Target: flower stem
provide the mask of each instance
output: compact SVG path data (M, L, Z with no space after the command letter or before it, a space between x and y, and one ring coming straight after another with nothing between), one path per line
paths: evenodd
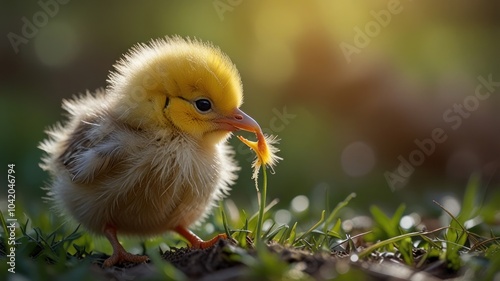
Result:
M265 208L266 204L267 184L267 176L266 165L262 165L263 177L262 188L262 192L260 193L259 208L259 213L256 232L256 237L257 244L261 244L262 243L262 239L261 235L263 224Z

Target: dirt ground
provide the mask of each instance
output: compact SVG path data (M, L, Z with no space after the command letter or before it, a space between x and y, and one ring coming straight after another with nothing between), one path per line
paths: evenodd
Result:
M289 248L284 247L278 244L270 244L268 249L277 255L279 259L293 266L293 268L311 276L317 280L327 280L340 277L350 271L357 272L367 280L429 280L433 281L454 279L461 274L454 272L449 272L444 264L438 260L429 262L417 271L405 265L397 256L375 253L366 260L354 262L350 260L349 255L341 252L331 253L323 252L314 254L308 251ZM181 271L192 280L256 280L256 274L264 274L254 272L255 268L251 269L248 265L241 261L242 250L256 258L256 250L247 250L234 246L230 242L221 240L214 246L205 250L185 248L173 249L162 254L163 258ZM107 280L142 280L156 276L157 268L150 262L138 265L130 264L119 265L112 268L102 269L102 262L107 256L103 255L95 260L97 261L91 269L98 275ZM424 255L417 250L414 255L416 259Z

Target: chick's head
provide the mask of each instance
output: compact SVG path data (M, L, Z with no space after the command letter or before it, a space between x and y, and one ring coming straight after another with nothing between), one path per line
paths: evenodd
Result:
M140 127L167 128L190 136L205 143L217 143L226 139L232 131L241 129L253 132L260 131L260 127L254 120L239 109L243 100L243 93L240 75L236 68L228 57L213 45L196 40L184 39L180 37L174 37L154 41L147 45L139 45L132 49L116 66L117 71L111 74L109 92L115 95L116 102L120 105L114 108L121 108L118 116L131 126Z

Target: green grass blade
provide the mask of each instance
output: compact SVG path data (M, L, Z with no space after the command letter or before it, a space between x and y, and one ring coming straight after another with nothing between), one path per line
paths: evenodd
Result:
M411 238L410 239L409 237L402 240L401 241L398 246L398 249L402 256L406 264L411 266L412 265L414 264L413 250L413 246Z
M262 165L263 177L262 188L262 192L260 193L259 208L258 222L257 222L255 238L257 244L261 244L262 242L262 238L261 234L263 225L265 210L266 205L267 189L267 172L266 165Z
M324 228L324 232L326 233L328 229L328 227L337 216L339 211L343 208L348 205L351 200L356 197L356 193L351 193L341 202L339 202L332 212L330 214L326 220L325 223Z
M228 238L231 238L231 234L230 232L228 223L226 214L222 202L219 206L221 214L223 225L225 233Z
M424 237L424 235L428 235L437 232L444 230L442 229L447 229L447 227L443 227L431 231L425 232L416 232L408 233L400 235L384 240L378 242L368 247L361 251L358 255L361 259L366 257L372 252L378 249L386 246L400 241L404 239L413 237L420 236Z
M271 232L266 236L266 241L270 241L274 239L280 232L285 231L289 228L289 226L285 224L278 227Z
M457 217L458 222L464 224L468 220L473 218L477 214L478 210L478 204L477 206L478 200L477 200L479 185L480 187L480 179L478 175L473 175L469 180L465 192L463 199L462 206L460 213Z
M294 244L296 235L296 232L297 222L295 222L289 233L289 235L290 236L286 237L287 244L291 244L290 245Z
M303 239L305 236L309 235L312 231L318 227L324 222L325 218L325 210L323 210L321 214L321 217L319 221L315 224L308 230L305 232L298 238L294 242L294 243L298 241Z

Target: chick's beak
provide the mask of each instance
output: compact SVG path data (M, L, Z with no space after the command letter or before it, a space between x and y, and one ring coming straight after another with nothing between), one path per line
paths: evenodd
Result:
M216 120L219 125L219 128L223 130L232 131L243 130L255 133L260 133L261 129L258 123L251 117L239 109L235 109L233 113L228 116L223 117Z

